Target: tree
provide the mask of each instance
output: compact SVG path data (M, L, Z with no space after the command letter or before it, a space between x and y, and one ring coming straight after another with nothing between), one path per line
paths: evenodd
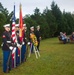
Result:
M45 17L47 22L50 29L49 33L50 37L54 36L54 35L57 30L57 25L55 16L52 14L51 10L49 10L46 6L46 8L43 12L44 17Z
M9 12L6 7L5 9L0 2L0 12L5 16L6 20L5 19L5 24L10 23L10 20L12 16L13 12L9 13Z
M39 24L40 19L41 15L40 11L36 6L36 9L34 11L34 15L31 15L31 18L35 21L36 21L37 24Z
M74 31L74 20L70 12L66 12L68 13L63 13L64 16L67 22L68 29L66 30L68 30L67 33L70 34Z
M54 0L51 5L51 11L54 16L55 16L58 28L57 29L56 35L58 35L61 30L62 32L62 24L63 26L62 21L63 21L62 17L62 13L59 8L57 4L55 4Z
M31 18L37 23L36 26L39 25L41 26L41 36L44 38L48 38L49 36L49 30L50 30L48 26L48 22L47 24L45 17L41 14L39 9L37 7L34 12L34 15L31 15ZM46 35L46 33L47 33L47 34Z
M36 7L34 11L34 15L40 15L41 14L39 8Z
M3 26L5 23L6 22L6 18L4 14L0 13L0 35L2 35L3 30Z

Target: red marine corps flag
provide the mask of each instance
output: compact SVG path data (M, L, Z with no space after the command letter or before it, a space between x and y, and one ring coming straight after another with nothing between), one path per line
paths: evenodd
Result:
M20 3L20 8L19 21L19 35L20 41L22 44L23 38L23 24L22 11L22 7Z
M22 11L22 7L20 3L20 7L19 20L19 35L20 43L22 46L23 38L23 24ZM19 48L20 50L20 64L21 62L21 47Z

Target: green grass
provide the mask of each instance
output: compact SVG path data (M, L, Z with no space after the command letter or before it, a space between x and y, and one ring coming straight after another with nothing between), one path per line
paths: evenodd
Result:
M35 58L35 54L32 54L30 58L28 57L27 61L22 64L18 67L14 69L9 73L8 74L4 74L2 71L2 60L0 60L0 75L74 75L74 44L60 44L57 38L50 38L52 39L48 39L41 41L40 50L41 57L38 59ZM0 59L2 59L2 52L0 49Z

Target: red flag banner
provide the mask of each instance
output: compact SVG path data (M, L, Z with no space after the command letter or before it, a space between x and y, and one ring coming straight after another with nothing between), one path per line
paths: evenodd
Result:
M23 23L22 12L22 7L20 3L20 8L19 19L19 34L20 42L22 42L23 38L23 32L22 34L23 27Z

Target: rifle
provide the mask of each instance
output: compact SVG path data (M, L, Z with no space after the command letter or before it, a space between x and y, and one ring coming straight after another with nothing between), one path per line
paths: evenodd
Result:
M9 72L9 68L10 60L12 53L12 52L11 50L7 61L7 67L6 72L8 73Z
M29 54L29 58L31 54L32 44L32 42L31 44Z
M20 65L21 63L21 47L20 46L18 47L20 54Z
M26 61L28 54L28 45L26 43L26 50L24 58L23 62L24 61Z

